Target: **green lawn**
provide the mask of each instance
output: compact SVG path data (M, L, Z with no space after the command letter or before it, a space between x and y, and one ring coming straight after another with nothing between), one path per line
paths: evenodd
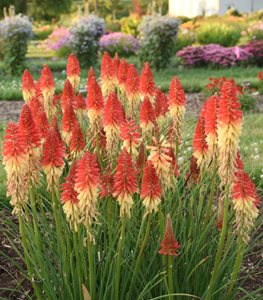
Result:
M178 75L186 92L200 92L208 82L208 77L220 77L224 76L228 78L232 77L240 84L249 81L253 87L257 87L259 83L257 78L257 74L261 69L257 67L235 67L224 69L200 68L193 68L191 69L179 66L175 58L171 64L170 68L158 72L154 72L155 81L158 87L159 85L165 92L168 90L170 81L173 76ZM65 68L66 66L66 60L60 60L56 61L49 59L28 59L26 66L37 80L40 75L41 69L46 62L49 65L53 72L56 82L57 92L62 90L64 81L66 76ZM0 100L8 100L21 99L22 96L20 87L21 83L21 76L13 77L4 75L3 68L0 62ZM85 90L87 74L88 70L82 70L81 77L81 89ZM135 56L128 59L130 63L134 63L140 71L140 65L138 60Z

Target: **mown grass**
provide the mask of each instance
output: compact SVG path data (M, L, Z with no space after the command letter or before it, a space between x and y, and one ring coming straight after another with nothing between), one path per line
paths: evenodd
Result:
M171 78L176 75L181 79L185 91L189 93L194 92L201 92L207 83L209 77L220 77L224 76L228 78L232 77L240 84L246 82L250 82L252 87L258 87L259 83L257 77L257 73L261 70L259 67L251 66L247 67L245 66L241 66L224 69L202 68L194 68L190 69L179 65L176 59L173 59L169 68L158 72L154 72L155 81L158 87L159 85L163 91L167 92L168 90ZM61 92L66 76L66 60L36 59L29 59L26 64L26 66L32 74L35 79L37 80L42 68L46 62L53 72L56 82L57 92ZM6 76L4 73L3 66L0 62L0 100L17 100L22 98L21 87L21 76L14 77L12 76ZM85 92L86 79L88 70L82 70L81 77L81 89ZM132 57L128 59L130 63L134 63L140 70L140 64L137 57ZM94 69L99 73L99 65Z

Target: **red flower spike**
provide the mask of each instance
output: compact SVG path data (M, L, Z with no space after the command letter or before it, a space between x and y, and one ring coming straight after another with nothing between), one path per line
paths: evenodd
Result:
M215 95L216 96L211 96L206 102L206 109L204 114L205 122L205 129L206 139L211 157L214 158L217 153L217 113L218 109L219 97Z
M125 85L127 77L128 70L129 66L128 62L123 58L122 58L119 65L118 74L118 83L121 93L124 94L125 92Z
M154 100L155 92L155 87L154 80L153 76L152 71L148 62L146 62L143 67L140 79L140 91L141 97L143 100L146 96L147 97L152 101L153 98Z
M258 216L259 212L259 197L257 193L256 188L254 184L251 180L247 173L244 171L244 167L239 155L237 155L236 164L239 167L235 173L235 180L233 184L232 191L232 198L236 216L235 223L236 227L236 231L241 237L246 244L249 240L249 234L254 225L255 220Z
M89 93L91 82L94 77L96 79L95 73L93 68L91 66L88 73L88 74L86 86L87 94Z
M204 168L208 162L207 159L208 147L206 139L205 128L205 118L204 118L206 107L204 107L199 117L195 130L193 140L193 154L196 158L197 160L197 164L200 169Z
M38 148L40 145L40 133L37 128L33 119L29 106L26 104L24 104L21 111L20 115L19 126L21 134L23 137L25 139L28 151L32 150L34 148Z
M197 159L193 156L191 157L190 166L190 171L187 177L190 178L193 183L197 183L198 181L199 176L200 172L200 170L197 164Z
M62 134L66 144L69 145L71 138L73 127L74 124L77 120L73 109L71 105L69 104L66 106L65 106L63 115L62 120Z
M20 130L18 124L10 122L12 123L8 123L3 140L3 164L5 168L7 175L7 196L11 196L10 204L14 207L13 213L17 213L28 199L27 195L27 191L28 187L26 183L25 177L27 168L27 162L28 158L26 154L26 144L24 139L21 135Z
M154 125L156 121L154 109L149 99L146 97L143 101L141 106L140 115L140 126L144 132L146 132L152 129L153 129Z
M52 123L51 125L56 132L60 142L63 142L62 139L58 124L57 119L54 115L52 118Z
M80 69L79 62L76 56L72 53L71 53L68 58L67 63L67 76L79 76L80 74Z
M7 127L5 131L5 135L3 139L3 153L2 151L4 165L6 165L10 159L16 166L17 167L19 167L19 161L25 159L26 149L26 144L24 139L20 132L18 124L11 122L7 124Z
M121 139L123 142L123 146L129 151L132 156L137 156L138 153L137 148L140 142L140 137L139 126L137 126L134 120L132 120L123 123L120 129L120 135Z
M49 124L47 116L44 110L39 110L36 117L34 119L36 124L38 124L38 127L41 135L41 139L44 140L46 138L49 128Z
M92 128L93 127L95 126L100 127L101 117L102 119L103 106L104 106L102 93L100 88L95 77L92 77L90 82L89 85L89 89L87 99L87 103L88 117Z
M72 136L70 142L70 150L73 156L74 157L78 155L85 147L86 145L84 137L84 135L81 129L78 121L75 121L73 125L72 134Z
M146 214L150 213L155 212L158 210L158 206L161 201L161 188L158 176L151 160L148 160L145 165L141 188L140 198L143 199L143 203L146 209Z
M168 111L168 101L166 96L158 87L155 92L155 101L154 105L155 109L156 118L160 118L165 116L165 115Z
M230 182L233 178L235 170L235 165L236 155L238 150L238 146L239 138L241 133L242 119L242 112L240 108L240 104L237 95L236 87L232 81L226 80L223 84L220 92L221 96L219 103L217 118L218 154L218 160L219 166L218 170L220 178L223 184L227 183L230 179Z
M77 231L78 227L79 219L79 214L80 214L79 210L78 205L77 205L79 201L77 197L78 197L78 193L75 189L75 183L77 167L78 162L76 160L72 165L69 174L65 179L65 181L62 185L61 201L63 205L63 210L70 225L73 230Z
M185 110L185 106L186 100L183 88L180 81L178 77L173 77L171 81L168 98L168 104L170 112L175 124L173 125L176 127L178 139L180 136L180 127L181 127L184 116Z
M48 65L44 65L44 66L41 73L40 84L40 88L42 92L42 93L46 90L50 90L54 91L55 86L55 82L53 76L53 75Z
M110 93L115 91L115 71L114 66L112 60L110 56L107 52L104 52L104 54L102 58L101 67L101 85L102 93L104 97L107 97L109 94Z
M51 127L48 132L46 140L43 145L43 151L42 166L47 178L47 189L50 190L52 185L57 186L59 182L59 179L62 173L64 165L64 159L66 155L62 144L59 140L59 139L55 130Z
M85 226L90 238L93 238L90 231L90 227L97 219L98 213L96 205L97 203L97 199L98 189L100 181L100 172L96 156L88 151L87 150L79 161L76 174L75 184L75 188L78 193L79 207L80 213L81 223Z
M30 108L30 110L36 124L36 119L35 119L37 116L39 111L43 111L44 109L41 103L37 97L32 97L29 102L28 104Z
M130 64L128 70L127 77L125 85L125 91L128 102L128 116L132 116L137 109L140 101L140 94L139 85L140 81L138 73L134 65Z
M133 202L132 195L137 191L136 172L133 166L132 159L126 148L123 148L121 152L117 161L116 172L114 179L114 191L113 196L116 197L118 202L120 206L120 216L122 217L125 215L130 218L131 214L131 209Z
M31 74L28 70L26 70L23 72L22 79L22 91L23 97L25 101L25 102L29 102L30 99L35 96L36 91L34 90L36 89L35 85L34 80Z
M113 59L113 64L114 72L115 82L117 86L118 80L118 71L120 63L120 59L117 53L116 53Z
M137 165L138 174L141 174L142 170L144 167L145 163L147 159L147 156L145 147L143 143L140 144L140 145L138 157L136 167Z
M105 172L101 177L101 182L100 195L100 199L106 198L107 197L111 197L111 196L113 192L114 176L112 171L109 167L107 168L106 168Z
M86 104L84 96L80 93L78 93L78 94L75 98L75 105L76 109L82 110L86 109Z
M119 138L119 132L121 124L124 122L123 108L117 97L116 93L110 93L105 104L104 113L103 123L104 125L104 129L106 133L107 143L107 149L110 151L116 150L117 145L116 141L117 142Z
M163 255L178 256L178 255L177 251L180 246L176 239L175 238L172 226L172 223L170 215L168 214L167 216L165 234L164 232L164 237L161 243L161 250L158 252Z
M67 107L68 103L70 106L71 104L74 109L75 105L75 99L73 87L71 83L67 78L64 84L63 92L61 96L61 104L63 112L64 110L66 105Z

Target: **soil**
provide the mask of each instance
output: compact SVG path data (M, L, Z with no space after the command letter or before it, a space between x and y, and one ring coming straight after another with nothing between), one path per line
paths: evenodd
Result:
M10 212L0 210L0 291L0 299L14 299L18 300L27 299L29 294L32 294L32 288L29 282L25 280L21 270L18 270L7 257L11 258L21 266L22 270L26 270L23 263L11 246L7 239L3 233L3 227L1 214L7 214ZM263 258L262 248L263 250L263 243L261 239L257 244L253 250L253 253L246 258L243 264L241 276L245 276L250 272L250 276L244 281L243 286L244 289L250 292L254 291L262 286L263 266L262 262ZM0 101L0 122L18 121L21 108L24 101ZM187 94L187 106L186 111L191 115L196 115L200 112L204 99L202 93L195 93L193 94ZM261 95L256 96L257 102L257 112L263 112L263 96ZM19 243L19 235L11 241L18 247L22 247ZM263 294L255 295L254 298L248 298L258 300L263 298ZM19 286L23 286L23 292L12 291L19 288ZM256 234L263 234L263 225ZM240 293L237 298L237 300L241 298L245 293ZM16 223L14 216L10 215ZM9 291L5 290L7 287Z

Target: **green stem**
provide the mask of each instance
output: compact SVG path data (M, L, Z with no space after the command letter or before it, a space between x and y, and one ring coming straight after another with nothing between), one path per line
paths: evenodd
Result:
M238 248L237 255L235 261L234 267L230 282L230 285L227 292L225 299L228 300L229 298L229 300L233 299L232 296L232 292L238 276L243 259L244 253L244 244L242 239L240 238L239 237L238 244Z
M134 281L139 270L141 264L142 258L143 260L144 251L146 247L148 240L150 232L151 214L149 214L148 217L146 230L145 234L140 250L135 266L129 291L129 295L128 299L130 299L131 293L134 283Z
M221 233L217 250L214 267L212 272L212 276L208 287L207 293L204 299L209 300L211 300L211 297L212 293L218 274L221 258L224 246L224 243L227 231L228 216L229 202L229 198L228 200L229 194L229 186L226 186L225 197L224 202L223 221Z
M173 298L172 293L173 295L173 280L172 275L173 263L172 258L173 258L170 254L168 257L168 284L169 296L169 300L172 300Z
M121 234L118 245L117 262L116 266L115 289L115 295L114 300L119 300L119 291L120 277L121 265L122 251L124 239L125 232L126 216L123 216L122 221Z
M94 274L95 270L94 271L93 256L93 251L92 243L90 239L88 239L88 252L89 270L89 277L90 289L91 299L96 299L95 282Z

